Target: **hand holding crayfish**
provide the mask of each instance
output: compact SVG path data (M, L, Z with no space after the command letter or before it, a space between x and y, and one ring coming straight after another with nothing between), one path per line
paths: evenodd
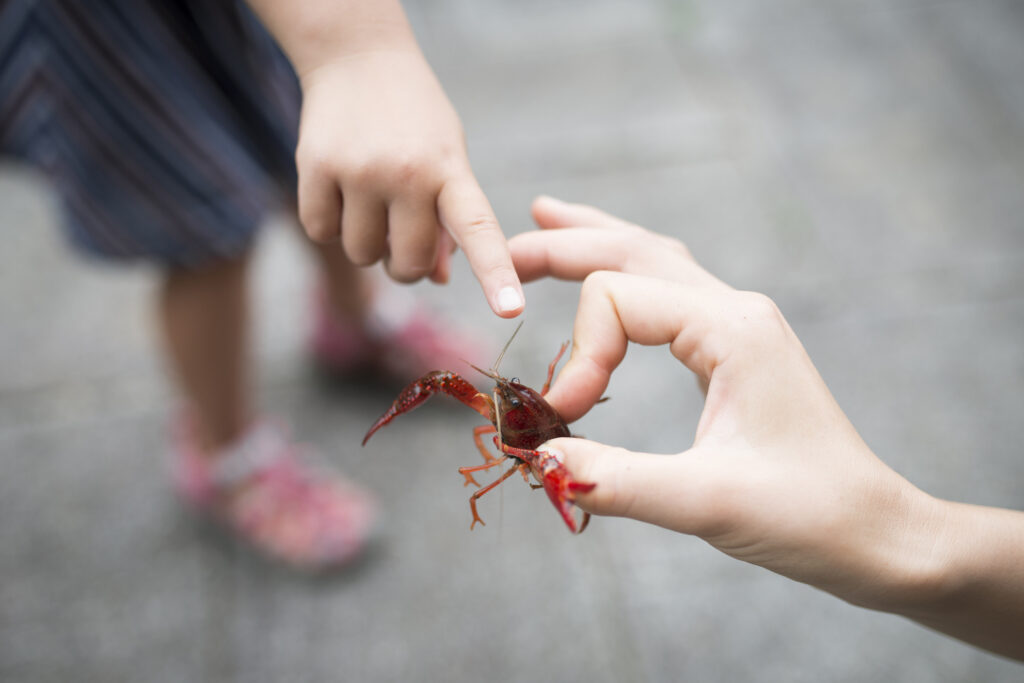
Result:
M570 422L584 414L601 396L631 341L646 345L668 345L673 356L695 374L707 397L692 446L675 456L637 453L580 439L555 439L537 449L557 453L569 472L597 486L578 495L577 505L593 513L626 516L699 536L723 552L832 593L854 604L899 613L933 628L1001 654L1024 659L1024 512L941 501L919 490L875 457L840 409L794 333L772 301L763 295L733 290L700 267L681 243L590 208L543 198L534 203L534 217L544 230L517 235L509 244L523 282L546 276L584 280L574 330L574 351L547 396L552 406Z
M555 367L567 347L564 343L548 369L547 378L540 394L514 379L510 380L497 374L497 368L512 338L489 372L473 366L473 368L496 382L492 395L482 393L460 375L450 371L435 371L428 373L405 388L387 411L371 427L362 441L364 446L374 433L400 415L412 410L437 392L448 394L478 412L491 423L473 429L474 440L485 461L482 465L458 468L468 484L479 486L472 474L500 465L505 458L492 456L481 439L484 434L494 433L493 443L498 450L515 464L494 481L476 491L470 498L472 517L471 529L478 523L484 524L477 511L476 503L479 498L518 471L529 484L528 471L540 482L534 488L543 488L571 531L580 534L589 522L589 514L584 513L579 523L573 515L575 494L592 490L595 485L576 481L553 455L536 450L537 446L551 439L569 436L570 432L565 422L542 396L547 393Z

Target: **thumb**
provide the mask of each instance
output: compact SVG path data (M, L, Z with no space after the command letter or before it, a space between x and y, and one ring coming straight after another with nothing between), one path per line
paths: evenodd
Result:
M579 438L559 438L546 442L537 449L550 453L566 466L575 481L597 484L590 492L577 493L574 502L581 508L593 514L626 517L659 525L679 531L689 532L701 497L691 494L700 489L695 477L694 460L686 453L678 455L664 455L635 452Z

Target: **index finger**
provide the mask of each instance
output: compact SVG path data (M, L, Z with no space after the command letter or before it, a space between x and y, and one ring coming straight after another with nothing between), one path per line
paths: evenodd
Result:
M731 294L640 275L601 271L588 276L584 283L574 327L572 354L545 398L570 423L585 414L600 398L606 389L613 373L625 356L630 341L644 345L670 345L671 352L700 378L708 379L720 353L720 340L708 334L715 326L721 310L728 310L722 297Z
M622 229L590 227L567 227L526 232L514 236L508 243L513 261L522 280L528 282L548 276L566 280L582 280L593 271L604 270L645 275L691 285L723 288L727 286L699 265L680 241L624 223Z
M519 315L524 308L525 302L521 283L513 265L508 245L486 196L471 175L446 182L437 197L438 216L441 223L465 253L474 274L479 282L492 309L499 317L510 318Z

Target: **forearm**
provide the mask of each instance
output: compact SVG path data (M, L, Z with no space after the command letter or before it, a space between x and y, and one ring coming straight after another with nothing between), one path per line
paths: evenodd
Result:
M370 50L419 50L399 0L298 0L292 3L281 0L248 0L249 4L281 45L301 78L325 63Z
M944 522L942 532L936 540L934 556L938 559L938 574L924 579L932 595L918 603L893 610L928 627L999 654L1024 660L1024 512L939 501L943 511Z

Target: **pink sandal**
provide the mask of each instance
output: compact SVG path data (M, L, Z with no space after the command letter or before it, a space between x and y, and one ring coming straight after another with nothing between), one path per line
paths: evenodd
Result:
M457 328L417 304L414 299L396 290L385 289L375 297L365 321L344 320L329 309L326 296L321 287L314 294L314 325L309 341L310 353L317 365L331 375L375 374L405 382L432 370L466 371L466 361L486 366L492 361L488 344L473 335Z
M202 455L190 419L180 420L174 433L175 466L174 481L176 491L189 506L215 519L265 554L301 570L322 570L340 566L356 558L366 546L373 525L374 505L370 495L345 479L309 464L307 454L289 440L286 430L270 421L257 422L230 447L212 458Z

